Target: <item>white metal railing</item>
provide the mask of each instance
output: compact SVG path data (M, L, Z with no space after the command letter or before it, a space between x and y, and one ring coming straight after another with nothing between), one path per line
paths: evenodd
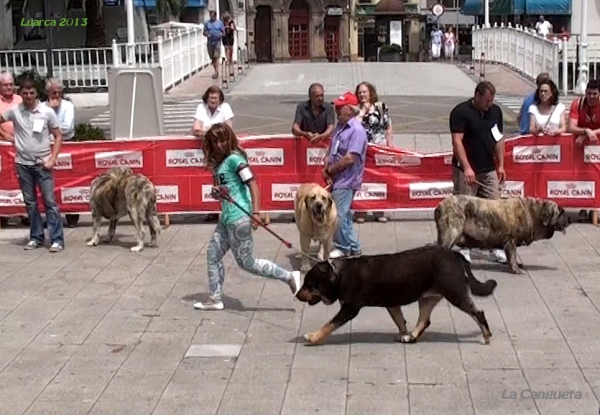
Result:
M207 66L210 62L206 45L206 38L202 35L203 25L185 24L170 22L151 29L155 39L147 42L139 42L132 45L118 43L114 39L111 47L97 48L59 49L52 51L53 75L61 79L67 87L85 90L95 90L108 87L107 68L128 66L139 67L162 67L163 92L167 90ZM35 50L10 50L0 51L0 71L9 71L16 75L33 69L43 77L47 76L47 62L48 56L46 50Z
M518 26L496 26L488 28L475 26L472 32L472 59L475 61L497 63L505 65L518 72L532 79L542 72L548 72L557 83L563 95L576 91L579 66L580 45L578 36L573 36L561 38L558 34L546 38L538 35L532 30ZM589 74L588 79L598 79L600 67L600 36L591 36L592 40L587 42L587 50Z
M206 45L206 39L203 35L203 25L177 24L170 22L157 27L152 27L151 32L155 40L131 45L125 44L119 44L113 40L114 67L132 66L139 67L162 67L162 75L163 91L167 90L207 66L210 62Z

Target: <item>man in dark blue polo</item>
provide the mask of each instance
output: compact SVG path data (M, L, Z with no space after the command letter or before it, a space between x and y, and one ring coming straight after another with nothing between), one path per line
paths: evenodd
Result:
M309 88L309 100L302 102L297 105L294 121L292 128L292 134L309 139L311 142L316 143L330 136L334 129L335 119L333 106L329 103L324 101L324 89L322 85L318 83L313 83Z

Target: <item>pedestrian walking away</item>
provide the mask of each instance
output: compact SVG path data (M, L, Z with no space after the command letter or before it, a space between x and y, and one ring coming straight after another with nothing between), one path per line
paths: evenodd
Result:
M238 266L254 275L286 282L294 296L300 288L300 272L286 270L266 259L260 259L253 256L253 242L252 231L258 227L255 222L261 222L260 209L260 191L254 174L248 163L246 153L239 145L237 137L233 130L226 124L215 124L206 132L203 148L206 165L213 170L214 194L222 193L221 188L225 187L228 197L221 200L221 217L211 238L207 251L207 262L210 297L208 301L195 303L193 307L203 310L220 310L224 309L223 298L223 288L225 280L225 270L222 257L231 249ZM254 222L245 212L252 212ZM228 202L229 196L236 203Z

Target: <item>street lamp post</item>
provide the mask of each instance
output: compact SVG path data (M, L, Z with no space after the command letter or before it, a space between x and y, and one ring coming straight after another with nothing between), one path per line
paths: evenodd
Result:
M53 33L52 26L45 26L46 36L46 49L47 57L46 64L47 74L47 78L53 78ZM44 0L44 15L46 20L52 19L51 15L50 0Z
M581 0L581 16L580 31L579 54L579 67L577 83L575 90L576 93L584 94L587 86L589 71L587 57L587 46L588 48L587 39L587 0Z
M488 0L484 0L484 27L489 28L490 26L490 1ZM584 1L586 0L581 0Z
M133 0L126 0L126 6L127 28L127 49L128 65L133 66L135 62L135 49L134 51L135 43L134 18L134 4Z

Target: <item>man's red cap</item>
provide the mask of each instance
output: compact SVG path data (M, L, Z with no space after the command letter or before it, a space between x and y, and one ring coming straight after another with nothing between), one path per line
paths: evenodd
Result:
M338 107L346 105L352 105L357 106L360 104L356 95L350 91L348 91L333 101L333 106Z

